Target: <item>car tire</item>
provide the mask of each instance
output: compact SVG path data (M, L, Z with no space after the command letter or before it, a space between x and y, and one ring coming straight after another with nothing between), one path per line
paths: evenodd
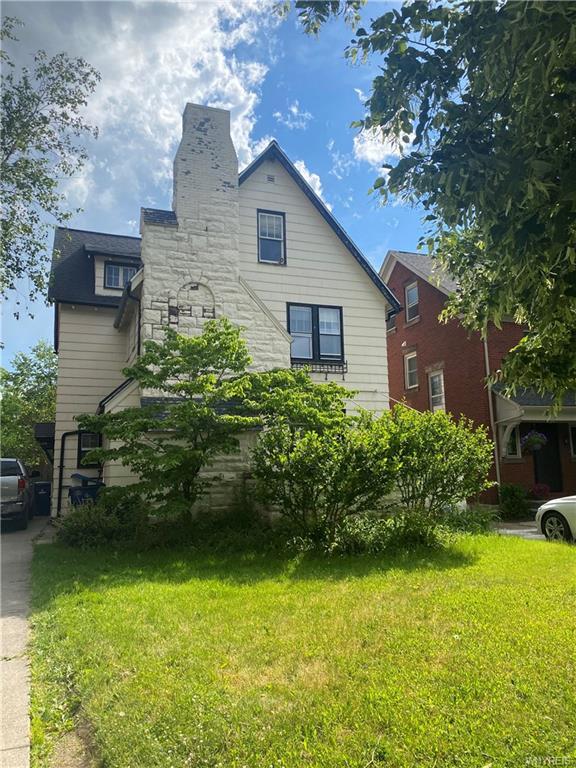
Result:
M542 519L542 531L547 540L556 541L571 541L572 537L568 524L564 517L557 511L550 511L545 514Z

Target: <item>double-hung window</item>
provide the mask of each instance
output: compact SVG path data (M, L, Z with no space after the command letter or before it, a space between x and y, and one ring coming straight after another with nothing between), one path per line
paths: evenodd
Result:
M105 288L121 289L125 288L130 279L137 273L137 267L124 264L108 262L105 266Z
M407 322L417 319L419 316L419 304L418 285L416 281L406 286L405 291L405 314Z
M342 362L344 358L342 326L342 307L335 307L300 304L288 304L288 331L292 337L291 360L302 361L333 362Z
M286 260L285 237L285 217L283 213L259 210L257 213L258 221L258 258L260 262L276 264L284 264Z
M508 440L505 451L505 456L508 458L522 458L519 427L514 427L509 434ZM504 434L506 428L502 427L502 433Z
M444 380L443 370L431 372L428 377L429 387L430 407L431 411L445 411L445 405Z
M87 432L80 432L78 438L78 448L77 467L98 466L98 464L93 462L89 464L84 463L84 460L90 451L101 446L101 435L97 433Z
M418 377L417 354L415 351L404 356L405 389L414 388L418 386Z

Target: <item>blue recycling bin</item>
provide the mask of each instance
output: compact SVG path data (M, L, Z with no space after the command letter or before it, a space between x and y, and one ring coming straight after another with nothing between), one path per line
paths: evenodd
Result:
M80 481L82 485L70 487L68 493L71 505L75 506L87 503L93 503L96 499L100 490L105 484L97 478L93 478L79 473L74 473L70 478Z
M45 481L39 481L34 483L34 514L37 516L49 516L51 509L51 482Z

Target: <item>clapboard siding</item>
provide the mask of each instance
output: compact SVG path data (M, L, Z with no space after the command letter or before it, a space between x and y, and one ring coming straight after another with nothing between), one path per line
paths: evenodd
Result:
M285 170L277 163L265 162L240 186L240 245L241 273L283 326L287 327L287 302L296 302L342 306L343 312L345 356L348 363L348 372L343 383L341 375L330 374L328 378L359 391L354 401L360 405L379 411L388 408L388 382L385 319L389 307L386 300L338 237ZM257 208L284 212L286 224L286 265L259 264L258 260ZM325 374L314 374L317 381L325 381ZM275 183L266 182L268 173L275 177Z
M56 513L61 438L62 433L79 429L75 417L83 413L94 413L100 401L124 380L122 369L126 363L126 333L115 329L113 325L116 309L110 308L76 307L60 303L56 310L59 314L58 379L57 389L53 496L53 513ZM78 436L72 435L66 439L62 500L62 510L66 510L68 488L71 484L71 474L78 471L90 475L97 475L97 469L77 467Z

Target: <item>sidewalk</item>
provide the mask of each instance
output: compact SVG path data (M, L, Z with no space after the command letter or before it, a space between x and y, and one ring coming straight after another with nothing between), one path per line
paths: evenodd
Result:
M495 530L502 535L516 536L524 539L545 541L545 538L538 529L536 523L533 521L511 521L496 523Z
M30 590L30 566L33 550L33 541L41 536L50 536L49 518L34 518L26 531L12 531L6 527L1 536L1 597L0 632L1 682L0 705L0 765L4 768L27 768L30 764L29 708L29 667L26 649L28 638L28 621Z

